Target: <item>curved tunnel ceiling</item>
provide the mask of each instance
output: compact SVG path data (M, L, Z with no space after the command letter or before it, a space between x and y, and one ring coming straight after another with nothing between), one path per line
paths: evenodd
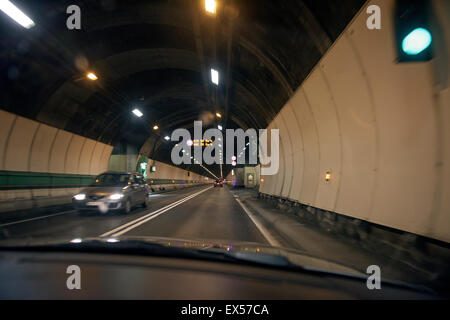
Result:
M3 14L0 18L1 52L5 53L0 60L0 84L7 93L0 98L0 108L83 136L110 144L129 143L139 148L179 127L191 128L194 121L219 111L224 117L219 121L228 128L265 128L305 78L365 2L361 0L329 1L303 0L268 1L262 0L237 0L219 1L217 16L206 15L201 0L120 1L116 0L88 1L49 1L17 0L16 4L34 20L37 27L27 30L13 23ZM76 3L81 9L81 30L71 31L66 28L66 7ZM170 150L168 144L158 143L150 156L156 160L170 163ZM220 71L220 84L217 88L211 83L209 70L213 67ZM146 115L141 119L132 118L130 110L137 105ZM100 78L93 83L84 77L86 70L93 70ZM161 128L159 133L152 132L151 126L156 122ZM218 125L216 119L206 126ZM202 174L203 169L189 168Z

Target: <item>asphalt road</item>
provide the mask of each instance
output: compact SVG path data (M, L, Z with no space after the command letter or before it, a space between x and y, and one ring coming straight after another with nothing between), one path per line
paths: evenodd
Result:
M217 243L233 244L239 242L251 242L257 244L297 249L316 257L328 259L365 273L367 266L375 264L381 267L385 277L410 283L424 283L432 287L433 282L429 283L427 275L412 268L407 268L403 262L360 248L352 242L345 242L330 234L316 230L298 220L292 215L287 215L265 203L253 199L252 193L246 190L232 191L226 187L200 186L150 195L150 208L136 208L128 215L116 213L103 214L99 213L80 214L73 210L53 213L35 218L12 221L0 222L0 239L41 240L70 240L78 238L97 237L113 238L122 236L157 237ZM278 227L283 221L289 226L289 230ZM265 215L270 215L272 219L260 219ZM271 226L276 220L278 228Z
M61 212L31 220L18 220L11 223L0 225L0 239L6 239L24 238L31 239L35 238L66 239L91 237L130 236L142 236L163 237L194 240L229 241L240 241L268 244L266 239L252 220L242 208L227 187L222 188L207 186L182 189L165 193L151 195L151 205L148 209L136 208L128 215L116 213L112 214L90 213L80 214L73 210Z

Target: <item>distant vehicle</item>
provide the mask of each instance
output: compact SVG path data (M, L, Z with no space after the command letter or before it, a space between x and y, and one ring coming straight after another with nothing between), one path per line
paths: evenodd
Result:
M80 212L87 211L98 211L104 213L111 211L119 211L125 213L130 213L133 207L140 204L144 207L149 207L149 188L142 176L138 173L120 172L105 172L96 177L93 183L72 198L72 202L76 210Z
M223 187L223 180L219 179L218 179L214 181L214 187L221 186L219 187Z

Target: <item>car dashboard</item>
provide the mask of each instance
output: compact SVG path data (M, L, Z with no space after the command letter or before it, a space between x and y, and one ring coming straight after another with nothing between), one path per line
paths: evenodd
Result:
M316 274L289 271L261 266L169 257L70 252L0 251L0 299L131 299L184 300L261 300L304 299L434 299L431 294L383 284L381 290L368 290L365 281L332 275ZM79 288L69 288L72 266L78 267L80 272Z

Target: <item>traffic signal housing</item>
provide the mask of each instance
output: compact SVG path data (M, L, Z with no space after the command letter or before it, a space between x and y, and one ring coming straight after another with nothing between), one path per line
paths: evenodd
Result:
M419 62L432 60L433 55L433 38L430 25L431 8L430 1L424 0L396 0L395 23L396 42L398 54L398 62Z

